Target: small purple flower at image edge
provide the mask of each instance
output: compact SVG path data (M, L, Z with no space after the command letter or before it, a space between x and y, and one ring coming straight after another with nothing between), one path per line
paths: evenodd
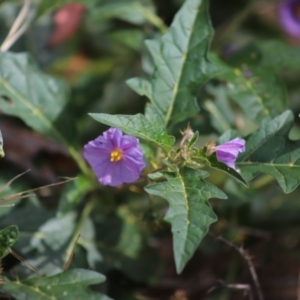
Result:
M278 8L279 18L281 24L285 32L292 36L300 38L300 0L282 0L279 4Z
M238 154L245 151L245 140L244 140L240 138L236 138L232 140L231 140L220 145L216 146L212 149L214 153L216 151L217 159L220 161L224 163L229 167L233 169L237 170L235 166L235 162L237 158Z
M139 144L139 140L135 137L127 135L123 135L122 131L116 128L110 128L101 135L96 138L85 145L83 154L97 177L99 182L104 185L118 186L124 183L131 183L136 181L141 175L141 173L145 166L145 163L143 159L143 151Z

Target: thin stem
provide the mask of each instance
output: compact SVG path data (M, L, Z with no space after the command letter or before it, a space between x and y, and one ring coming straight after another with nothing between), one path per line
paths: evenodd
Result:
M248 253L243 247L239 247L235 245L221 236L217 236L212 233L209 233L209 235L213 237L216 241L217 240L221 241L226 244L230 247L233 248L240 253L240 254L244 259L247 262L250 273L256 289L257 295L259 300L264 300L264 297L262 292L260 283L255 269L253 264L252 259Z
M218 121L222 128L223 133L231 128L231 126L224 115L222 115L222 112L218 110L218 109L214 103L213 101L206 101L204 104L205 109L209 111L211 115L213 115L217 121Z
M13 95L26 107L38 118L39 118L42 123L50 130L57 139L59 141L65 146L66 146L70 154L76 162L83 173L89 178L93 179L94 177L93 173L91 171L78 151L72 146L71 146L65 138L47 117L29 101L21 94L14 88L4 79L0 79L1 84Z
M25 19L28 13L30 6L30 0L24 0L24 4L19 13L19 14L16 19L9 32L7 37L9 38L10 36L14 35L15 32L18 31L18 30Z
M4 52L8 50L19 38L28 28L30 24L30 22L26 22L28 23L23 24L23 26L12 36L2 44L0 50Z
M69 263L69 259L72 255L73 251L78 240L78 236L80 236L82 228L86 220L92 211L95 207L97 202L96 200L92 200L87 203L84 208L79 221L77 224L73 237L70 243L66 252L66 256L65 263L63 269L67 269L66 268Z
M7 36L0 47L0 51L7 51L27 29L30 23L29 22L22 24L27 16L30 8L30 0L24 0L24 4L18 15ZM60 133L51 123L46 117L43 116L39 118L50 128L57 138L60 141L66 146L70 154L76 162L83 173L89 178L94 178L93 174L87 166L85 162L78 151L74 147L70 145L67 141ZM9 85L4 81L2 83L8 89L26 105L30 109L34 112L36 109L32 105L27 103L26 99L19 94L19 93L14 90L10 89Z
M24 21L28 15L30 7L30 0L24 0L24 4L21 9L9 32L7 36L3 42L0 48L0 50L4 52L8 50L17 40L27 29L30 23L31 22L24 23Z
M161 32L163 34L167 32L168 28L164 23L162 19L155 14L150 11L150 10L146 8L141 5L140 6L139 8L141 12L147 20L158 28Z

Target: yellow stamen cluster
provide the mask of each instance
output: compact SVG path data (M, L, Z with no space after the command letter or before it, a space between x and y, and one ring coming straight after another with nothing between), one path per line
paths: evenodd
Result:
M115 150L111 152L110 159L111 162L117 162L121 160L122 158L122 150L118 149L115 149Z

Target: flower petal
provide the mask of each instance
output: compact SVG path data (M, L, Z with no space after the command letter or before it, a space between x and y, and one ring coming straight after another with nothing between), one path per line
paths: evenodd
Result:
M237 157L237 156L231 153L221 151L217 151L216 153L217 155L217 159L222 162L226 164L229 167L235 169L235 161Z
M141 173L141 172L140 168L139 168L133 164L124 163L126 162L124 160L121 164L120 172L122 179L124 183L129 183L134 182L140 177Z
M245 150L245 140L244 140L240 138L236 138L232 140L215 147L216 150L228 151L229 152L235 153L244 152Z
M282 0L279 6L279 18L282 26L287 33L293 36L298 37L300 38L300 17L298 12L300 5L300 0Z
M104 139L108 141L114 149L119 148L121 147L122 131L116 128L110 128L110 129L103 133L103 135Z
M139 143L139 140L137 138L130 136L126 135L122 137L120 148L121 148L123 152L125 152L129 151L133 148L134 148L138 147Z
M220 161L224 163L229 167L235 169L235 162L239 152L244 152L245 150L245 140L244 140L240 138L236 138L232 140L218 146L214 147L213 151L216 152L217 158Z
M91 166L100 183L113 186L121 185L123 183L130 183L135 181L140 177L142 169L146 166L143 160L143 151L139 145L139 141L137 138L125 135L123 136L121 131L115 128L111 128L103 133L103 135L85 145L84 150L84 156ZM122 151L122 158L118 161L111 161L111 154L114 150L118 149Z
M123 183L122 179L121 170L121 162L109 162L106 166L106 167L101 170L98 174L99 174L99 176L101 171L101 176L98 177L99 182L103 184L104 185L117 186L122 184Z

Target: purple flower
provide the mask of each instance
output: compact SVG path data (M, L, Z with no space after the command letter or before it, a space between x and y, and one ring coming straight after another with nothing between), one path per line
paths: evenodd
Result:
M122 135L122 131L115 128L111 128L102 134L104 135L98 137L84 146L84 156L92 168L100 183L104 185L117 186L123 183L130 183L135 181L140 177L142 169L146 166L143 160L143 152L139 144L139 140L134 137L126 135Z
M298 37L300 38L300 0L282 0L279 6L279 13L280 21L285 31L289 34L293 36Z
M244 152L245 150L245 140L238 138L236 138L232 140L222 144L213 148L213 152L216 152L217 158L220 161L224 163L229 167L235 169L235 162L239 152Z

